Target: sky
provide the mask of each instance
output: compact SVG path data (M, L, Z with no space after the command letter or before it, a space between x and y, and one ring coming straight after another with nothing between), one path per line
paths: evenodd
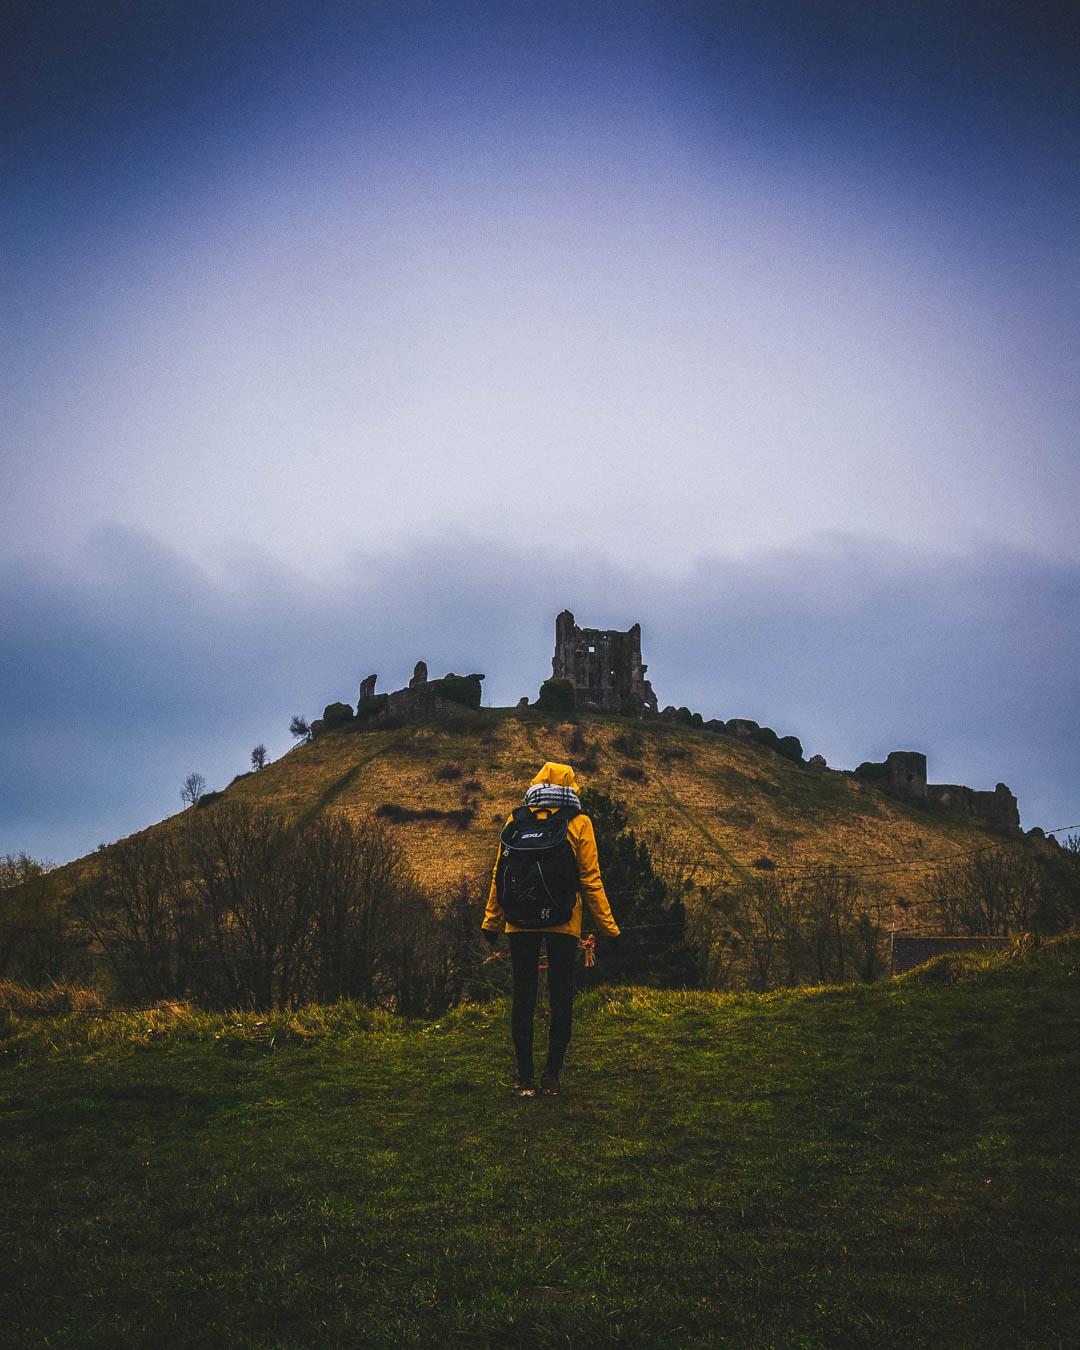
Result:
M0 506L0 848L64 861L174 811L188 771L223 786L259 740L283 754L290 715L354 697L364 674L397 688L422 656L433 670L484 670L489 703L513 703L550 673L554 614L568 606L590 627L640 623L658 698L720 717L753 716L845 768L898 747L927 752L931 780L1014 788L1026 826L1080 822L1080 549L1077 542L1080 297L1080 21L1068 3L548 3L25 2L4 7L0 85L3 410Z

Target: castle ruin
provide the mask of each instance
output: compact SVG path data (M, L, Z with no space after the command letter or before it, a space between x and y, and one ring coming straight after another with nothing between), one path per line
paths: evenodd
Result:
M577 627L573 613L566 609L556 617L556 640L552 668L554 678L566 680L574 686L577 707L583 711L611 713L633 717L653 716L657 714L657 701L650 682L644 677L647 667L641 660L641 628L636 622L627 632Z
M976 790L963 785L927 783L927 757L919 751L891 751L884 762L884 775L879 786L894 796L981 819L990 825L1009 833L1017 833L1020 829L1020 817L1017 799L1005 783L998 783L993 791Z
M778 736L749 719L705 720L685 708L666 707L661 713L641 656L641 627L636 623L626 631L579 627L572 612L566 609L556 617L552 676L571 684L579 712L604 713L638 719L654 718L761 744L763 752L783 755L800 764L804 763L798 739ZM481 674L430 679L426 662L418 661L407 687L377 695L375 674L361 681L355 715L350 705L332 704L311 726L311 738L346 726L375 728L436 719L456 719L479 711ZM915 751L891 751L882 763L865 762L855 770L855 776L896 798L931 808L976 818L1009 835L1021 833L1017 799L1003 782L989 792L954 784L928 784L926 755ZM814 773L832 772L821 755L814 755L805 766ZM522 698L517 708L529 708L529 699Z

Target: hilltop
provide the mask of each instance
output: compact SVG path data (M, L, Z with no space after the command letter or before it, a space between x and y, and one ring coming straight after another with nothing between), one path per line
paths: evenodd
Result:
M928 783L925 754L894 750L882 764L863 762L854 773L830 769L821 755L804 762L801 742L746 719L704 721L700 714L659 704L642 657L640 624L624 631L581 627L568 609L556 616L552 678L543 682L537 702L506 709L481 709L481 673L432 679L421 659L406 687L378 694L376 673L360 680L357 704L332 702L314 722L293 718L304 740L283 757L202 798L198 810L220 799L271 806L288 818L307 823L332 810L357 821L377 815L400 843L420 883L435 893L465 880L473 894L482 894L498 829L544 761L570 762L582 783L624 801L637 834L654 842L701 894L737 886L765 873L792 880L826 864L855 877L879 919L917 924L925 878L990 849L1046 849L1044 841L1022 836L1016 800L1002 783L992 792ZM61 887L88 860L77 860L57 876ZM153 828L172 829L186 817L182 813Z
M548 759L572 763L583 782L626 800L633 825L646 835L663 834L671 846L699 862L702 880L735 881L752 876L765 860L786 873L824 861L863 873L899 902L918 900L920 879L935 863L957 860L988 844L1018 847L977 819L902 801L850 774L814 770L756 744L690 727L598 715L563 722L528 710L505 710L384 730L330 732L299 746L258 772L240 777L226 790L228 798L267 803L297 818L332 809L360 818L380 810L424 882L437 887L462 874L476 878L491 867L497 831L538 768ZM443 818L400 819L399 811L447 813Z
M948 957L895 982L760 995L722 995L610 987L581 996L563 1098L525 1102L510 1095L506 1002L465 1005L436 1022L413 1022L346 1003L287 1014L206 1014L176 1006L88 1019L0 1017L0 1262L0 1340L13 1346L529 1346L806 1348L960 1346L1063 1347L1075 1341L1080 1221L1074 1124L1080 1104L1080 949L1075 939L1055 941L1024 957Z

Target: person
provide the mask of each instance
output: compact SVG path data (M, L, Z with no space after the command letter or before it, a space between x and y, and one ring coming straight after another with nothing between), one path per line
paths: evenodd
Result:
M482 932L494 951L504 921L510 949L513 980L511 1028L517 1070L512 1089L520 1096L536 1097L533 1054L533 1027L538 988L538 966L542 942L546 947L549 981L550 1024L547 1056L540 1080L540 1092L556 1096L560 1090L560 1075L571 1032L575 964L582 924L583 899L616 952L621 933L612 913L602 882L593 823L581 810L578 785L571 765L547 762L533 779L525 795L525 803L534 818L543 822L562 813L567 817L566 834L576 866L576 892L568 921L541 927L520 928L509 922L500 903L498 882L500 854L493 869ZM507 825L515 818L511 812Z

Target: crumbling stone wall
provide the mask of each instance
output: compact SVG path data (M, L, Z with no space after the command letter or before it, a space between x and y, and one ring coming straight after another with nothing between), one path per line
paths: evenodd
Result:
M332 730L348 729L357 730L404 723L474 715L474 708L445 695L445 680L460 683L484 680L483 674L469 676L465 682L450 673L441 680L429 680L426 663L418 661L408 686L382 695L376 693L377 675L372 674L361 680L355 718L336 722L325 717L311 723L311 736L314 740ZM347 705L331 705L350 711Z
M636 717L657 715L657 701L650 682L644 677L647 667L641 660L641 629L638 623L625 632L577 627L573 613L567 610L557 615L555 652L552 664L553 677L567 680L573 685L578 708L584 711L597 711Z
M885 785L895 796L924 802L927 798L927 763L926 756L920 752L904 751L893 751L887 756Z
M1010 833L1020 833L1020 817L1017 799L1004 783L999 783L993 792L976 790L966 786L949 784L927 784L926 756L920 752L906 751L892 751L883 763L862 765L863 775L895 797L923 803L977 818L994 827ZM868 776L872 768L874 776Z
M444 696L440 680L429 680L427 664L423 661L417 661L413 675L406 687L389 693L385 704L373 721L374 725L387 720L407 722L470 714L473 710L462 703ZM369 677L361 687L362 691L369 687L373 696L375 677ZM450 673L444 679L456 678ZM476 679L483 680L484 675L478 675Z
M1020 832L1020 817L1017 798L1004 783L998 783L993 791L980 791L961 785L929 785L927 792L929 801L947 809L963 814L975 816L1000 829L1010 832Z

